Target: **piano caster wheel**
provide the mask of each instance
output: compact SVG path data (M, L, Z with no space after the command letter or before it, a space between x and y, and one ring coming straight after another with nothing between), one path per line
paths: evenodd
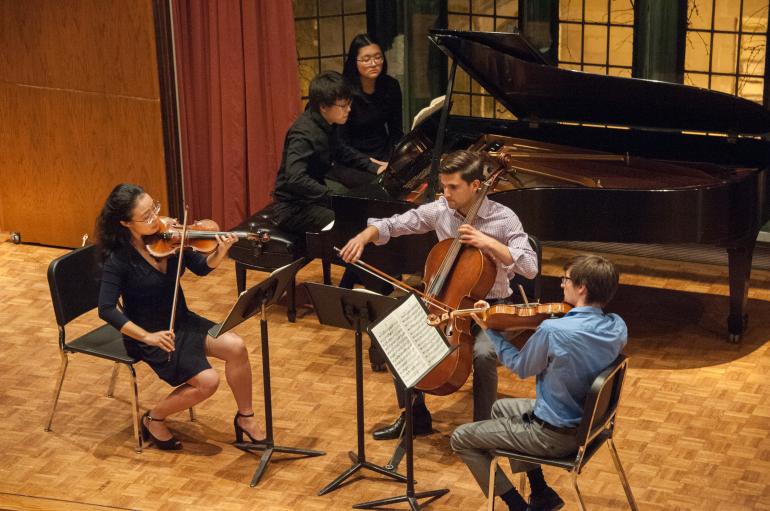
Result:
M9 241L10 241L14 244L20 244L21 242L21 234L18 232L11 232L9 237Z
M287 314L287 318L290 323L295 323L296 321L296 313L294 312L288 312Z
M729 334L728 339L728 343L731 344L739 344L742 336L739 334Z

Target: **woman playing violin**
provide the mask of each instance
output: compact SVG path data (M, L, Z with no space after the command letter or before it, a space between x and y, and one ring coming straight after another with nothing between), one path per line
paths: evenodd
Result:
M139 186L131 184L120 184L114 188L107 199L97 220L97 233L104 261L99 301L99 316L122 332L128 354L146 362L165 381L176 388L142 417L142 436L164 450L179 450L182 446L163 422L167 416L195 405L213 395L219 384L219 374L209 365L208 355L225 361L225 376L236 400L237 412L233 422L237 441L242 441L243 432L254 442L265 437L253 416L251 365L243 340L231 331L215 340L206 334L214 323L188 310L181 288L178 295L174 327L169 329L177 281L178 256L154 258L146 248L142 237L158 233L160 204ZM197 275L206 275L220 264L237 237L229 234L216 235L217 247L209 256L185 249L181 258L182 272L188 269ZM122 309L117 303L122 296Z
M377 244L387 243L391 237L435 231L440 241L457 237L463 244L477 248L496 262L496 274L493 286L487 295L488 300L497 302L511 295L509 280L517 273L532 279L538 271L536 254L529 245L528 237L515 213L507 207L484 197L473 224L465 224L465 216L476 199L483 178L484 162L479 154L468 151L456 151L445 156L441 162L439 177L445 194L440 199L387 219L369 219L367 228L353 238L342 248L340 256L350 264L360 258L366 244L373 242ZM473 370L474 420L489 419L492 405L497 396L497 358L492 343L483 332L476 332L473 353ZM422 400L421 393L414 406L415 434L428 434L431 429L431 417ZM403 414L394 424L374 432L375 439L398 438L403 420ZM403 393L397 392L400 400Z

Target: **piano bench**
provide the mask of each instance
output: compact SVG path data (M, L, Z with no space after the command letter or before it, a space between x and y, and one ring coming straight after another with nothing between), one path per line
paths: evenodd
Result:
M269 241L260 245L249 240L241 239L232 246L228 254L235 261L236 279L237 289L239 294L245 290L246 284L246 270L253 270L269 272L293 262L306 255L305 241L300 235L279 229L274 219L275 215L272 203L246 219L231 231L253 231L260 230L270 235ZM288 290L288 304L287 317L290 322L295 322L296 318L295 293L295 284L293 281Z

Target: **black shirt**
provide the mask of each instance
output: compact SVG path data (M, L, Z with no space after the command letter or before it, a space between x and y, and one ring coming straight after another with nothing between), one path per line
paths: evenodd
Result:
M329 191L324 182L324 178L335 162L356 169L376 173L378 165L370 161L368 156L350 147L338 139L337 126L327 123L320 113L308 109L295 121L288 131L285 140L281 165L279 169L273 194L277 202L293 204L299 206L310 204L321 204L325 202Z
M98 304L99 316L119 331L129 319L149 332L164 330L169 328L179 255L169 256L165 274L153 267L131 246L127 246L111 254L104 263ZM207 257L191 250L184 251L182 274L187 267L197 275L205 275L212 271L207 262ZM184 321L189 312L180 286L176 314L176 322ZM122 313L117 307L118 299L122 294L124 310Z
M402 120L402 95L399 82L395 79L387 75L381 75L377 80L373 94L367 94L358 87L353 96L352 110L346 124L342 126L340 132L342 139L352 147L365 154L381 160L387 161L394 146L403 137Z

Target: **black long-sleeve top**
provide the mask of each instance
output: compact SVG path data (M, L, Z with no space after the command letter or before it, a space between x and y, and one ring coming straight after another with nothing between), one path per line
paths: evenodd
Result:
M292 203L300 206L314 203L319 204L325 202L329 191L324 182L324 177L335 162L356 169L376 173L378 165L370 161L368 156L350 147L338 138L338 126L327 123L319 112L307 110L297 119L287 132L284 144L282 160L277 176L273 195L277 202Z
M342 139L352 147L365 154L387 162L395 145L404 135L402 127L402 95L399 82L395 79L387 75L382 75L376 80L375 91L371 94L366 94L358 88L353 97L352 109L347 122L340 130Z
M159 271L151 265L130 245L110 255L104 263L98 305L99 316L114 327L119 330L130 320L149 332L169 329L176 278L178 255L169 257L165 274ZM191 250L184 250L182 274L187 269L200 276L206 275L213 270L207 264L206 256ZM189 311L181 287L177 301L176 324L184 320ZM117 306L118 300L122 294L124 311L120 311Z

